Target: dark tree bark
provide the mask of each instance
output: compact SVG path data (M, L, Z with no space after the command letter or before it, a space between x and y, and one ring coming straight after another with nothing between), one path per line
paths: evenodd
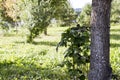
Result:
M91 50L90 65L90 70L88 78L90 80L110 80L111 76L112 70L110 66L109 57L110 55L109 54L110 40L109 35L110 37L109 31L110 33L110 16L111 4L111 0L92 0L92 7L91 22Z

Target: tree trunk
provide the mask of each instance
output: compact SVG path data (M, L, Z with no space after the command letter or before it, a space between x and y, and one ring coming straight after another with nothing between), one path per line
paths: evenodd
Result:
M47 35L47 26L44 30L44 35Z
M90 80L110 80L111 76L112 70L110 66L109 57L110 57L109 54L110 41L110 37L108 36L110 36L109 31L110 33L110 16L111 4L111 0L92 0L92 8L91 23L91 49L90 64L90 70L88 78Z

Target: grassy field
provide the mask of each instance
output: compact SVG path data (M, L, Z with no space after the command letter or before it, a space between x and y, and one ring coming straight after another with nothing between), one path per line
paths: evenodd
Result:
M33 41L36 41L32 44L30 44L26 43L26 36L28 32L28 31L24 29L20 29L16 36L16 32L8 33L4 33L4 36L2 32L1 31L0 38L0 80L70 80L66 70L64 67L60 67L58 66L63 60L64 55L63 53L65 50L64 46L60 48L58 52L56 52L56 46L59 41L60 41L61 33L67 28L65 27L50 27L52 28L48 28L48 36L45 36L42 34L37 38ZM110 50L111 54L111 63L113 70L114 74L120 74L120 62L119 64L120 58L120 26L112 26L111 29L111 46Z
M110 42L111 43L110 50L110 55L112 56L110 56L112 68L113 68L113 73L118 76L119 76L119 79L117 80L120 80L120 61L119 63L120 59L120 25L116 25L118 26L113 26L111 27L111 31L110 36L111 34L110 39L111 37Z
M16 32L9 33L5 33L4 36L1 33L0 40L0 80L66 80L68 77L68 76L65 71L65 69L58 66L62 61L63 59L63 53L65 50L64 48L60 48L58 53L57 51L56 53L56 46L57 44L60 40L61 34L65 28L59 28L55 27L53 28L49 28L48 31L49 36L44 36L43 34L34 40L35 42L32 44L30 44L26 43L26 35L27 30L20 30L16 36ZM64 79L65 77L66 79Z

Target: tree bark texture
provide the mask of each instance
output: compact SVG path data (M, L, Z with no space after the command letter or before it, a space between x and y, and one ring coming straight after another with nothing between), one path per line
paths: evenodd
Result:
M90 70L88 78L90 80L110 80L111 76L112 70L110 66L109 58L110 54L109 56L110 48L109 50L110 44L110 18L111 4L111 0L92 0L92 6L91 21L91 49L90 64Z

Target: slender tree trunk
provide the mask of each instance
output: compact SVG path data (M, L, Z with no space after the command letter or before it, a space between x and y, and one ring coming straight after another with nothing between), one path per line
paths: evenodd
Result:
M47 32L47 26L44 30L44 35L48 35Z
M110 57L109 54L110 41L108 40L110 40L109 35L110 37L109 31L110 33L110 14L111 4L111 0L92 0L92 8L91 23L91 50L90 65L90 70L88 78L90 80L110 80L111 76L112 70L110 66L109 57Z

